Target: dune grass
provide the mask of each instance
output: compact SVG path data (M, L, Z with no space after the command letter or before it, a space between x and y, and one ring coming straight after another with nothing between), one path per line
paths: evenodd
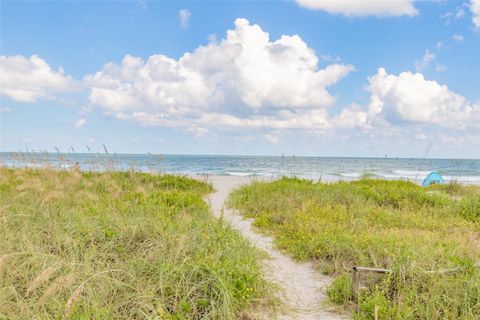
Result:
M213 190L209 185L183 177L120 172L88 173L65 171L0 168L0 319L236 319L248 316L248 310L266 299L267 286L261 275L257 259L258 253L241 236L213 217L202 197Z
M352 311L355 319L373 319L376 311L378 319L480 319L480 270L473 266L480 260L480 191L478 187L469 187L456 184L438 185L425 189L411 182L365 179L353 182L319 183L296 179L283 179L268 183L257 182L237 190L230 196L230 205L241 210L245 215L255 219L254 224L264 232L274 237L276 245L299 260L312 260L323 272L337 277L327 291L331 301ZM353 266L380 267L394 270L391 274L362 276L362 285L366 287L356 297L351 293L352 279L350 271ZM455 273L430 273L429 271L460 267L460 271Z

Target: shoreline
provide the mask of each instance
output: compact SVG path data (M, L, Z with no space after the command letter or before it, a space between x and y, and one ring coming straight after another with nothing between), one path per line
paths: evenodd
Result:
M178 175L250 176L258 177L279 178L284 176L325 182L350 181L365 177L390 180L407 180L417 183L422 181L427 175L433 171L439 172L447 182L454 181L464 184L480 185L480 159L447 159L393 158L315 157L277 156L244 156L186 155L120 154L112 153L92 153L88 154L72 153L62 153L50 154L42 152L38 153L31 153L0 154L0 165L11 167L51 167L65 169L72 168L78 163L83 171L134 171L155 173L159 172Z
M134 171L139 173L154 174L162 174L188 177L196 179L200 179L222 177L228 177L234 180L241 181L245 179L249 181L271 181L286 178L297 178L303 180L309 180L315 183L323 183L350 182L365 179L371 179L391 181L399 180L412 182L421 185L425 177L416 179L410 177L394 176L389 177L374 175L360 175L350 176L330 175L326 174L321 177L302 174L278 174L274 173L268 174L245 173L239 174L235 174L227 173L223 174L217 173L202 173L170 171L154 170L138 170L138 168L133 168ZM49 165L36 164L38 165L24 165L20 166L0 164L1 167L5 167L11 169L50 169L64 171L74 170L75 165L56 166L51 164ZM446 184L451 183L456 183L464 185L480 186L480 175L478 176L471 176L475 179L456 179L463 176L443 176ZM99 173L108 171L117 172L127 172L132 170L132 168L122 168L111 167L99 170L79 169L83 172L97 172Z
M308 180L314 183L323 183L327 184L339 182L349 182L358 181L364 179L380 180L391 181L404 181L411 182L416 184L421 185L424 179L411 179L393 178L389 179L380 177L363 177L346 179L338 178L332 178L319 180L314 178L303 177L295 176L263 176L257 175L239 176L235 175L203 174L178 174L165 172L164 174L169 174L179 176L183 176L188 177L199 180L204 179L208 182L210 180L220 178L230 179L231 180L239 183L247 181L248 182L260 181L261 182L269 182L277 180L284 178L297 178L303 180ZM445 184L453 183L457 183L461 185L470 186L480 186L480 181L476 182L471 182L452 180L445 180Z

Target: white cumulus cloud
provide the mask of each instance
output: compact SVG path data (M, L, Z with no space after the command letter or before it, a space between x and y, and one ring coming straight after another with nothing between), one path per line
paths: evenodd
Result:
M19 55L13 56L0 56L0 94L7 96L15 101L28 102L33 102L39 99L53 99L56 93L70 91L74 89L76 85L74 80L69 76L64 74L64 70L60 68L56 71L51 69L47 62L36 55L33 55L29 58Z
M245 19L236 19L234 29L228 30L225 38L187 53L177 60L163 55L154 55L144 59L127 55L120 64L108 63L99 72L84 77L84 82L91 87L90 101L116 118L135 121L145 125L179 126L192 125L221 125L235 127L268 127L272 128L323 127L328 126L326 108L335 104L335 98L327 90L355 68L351 65L335 63L319 69L317 54L297 35L284 35L276 40L271 40L268 33Z
M341 14L349 17L368 16L372 15L381 17L390 16L413 16L419 13L413 4L413 0L397 0L393 1L389 0L371 0L367 1L357 0L295 0L299 5L306 8L316 10L322 10L334 14Z
M469 102L466 98L449 90L446 85L441 85L435 81L428 80L420 73L403 72L398 75L388 74L385 69L380 68L375 76L369 77L369 84L368 89L371 94L368 111L369 117L373 118L378 117L391 123L400 122L408 122L432 124L450 127L464 127L475 123L480 120L480 105Z
M359 128L362 129L368 129L372 128L371 120L368 113L362 110L361 106L357 105L356 103L351 106L343 109L339 115L333 118L333 124L335 127L347 129Z

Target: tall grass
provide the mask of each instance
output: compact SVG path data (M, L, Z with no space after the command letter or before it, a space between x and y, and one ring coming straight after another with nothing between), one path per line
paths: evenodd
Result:
M265 299L266 286L257 263L257 252L240 236L211 215L203 197L212 190L209 185L183 177L125 172L83 173L76 171L0 168L0 319L236 319L249 316L248 310Z
M436 186L426 189L409 182L365 179L353 182L340 182L328 184L285 178L278 181L267 183L258 182L235 191L230 197L230 204L239 209L247 216L255 218L255 225L275 238L276 245L299 260L312 260L323 272L337 276L328 293L333 302L350 307L356 319L373 319L376 312L379 319L480 319L480 272L473 265L480 260L480 191L478 187L468 187L455 184ZM352 294L350 269L355 265L393 269L393 273L383 276L369 276L362 280L366 288L356 297ZM431 273L427 271L461 267L458 273Z

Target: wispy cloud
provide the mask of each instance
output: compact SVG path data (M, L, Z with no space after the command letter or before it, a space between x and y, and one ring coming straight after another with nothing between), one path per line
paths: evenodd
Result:
M140 7L141 9L145 11L146 9L147 11L147 1L145 0L138 0L137 3Z
M13 111L13 109L9 107L0 107L0 113L8 113Z
M85 118L81 118L77 120L74 125L76 128L80 128L84 126L86 124L87 120Z
M209 43L216 44L218 43L217 36L215 33L211 33L213 34L209 34L207 38Z
M415 65L416 71L421 71L428 67L431 61L432 61L435 59L435 55L432 53L427 49L424 54L421 60L419 60L415 61Z
M271 143L278 143L280 139L279 138L277 135L270 133L268 133L264 135L265 140Z
M452 39L456 42L463 42L464 40L464 39L463 35L455 34L452 37Z
M447 67L445 65L441 64L437 64L435 68L435 71L439 72L443 72L447 70Z
M470 7L472 14L472 21L474 25L476 28L480 28L480 0L471 0Z
M341 14L350 17L377 16L381 17L392 16L414 16L419 13L413 4L413 0L380 1L365 1L353 0L331 1L301 0L296 0L297 4L305 8L313 10L320 10L328 12L332 14Z
M185 9L181 9L178 14L179 14L180 24L182 28L187 29L189 26L190 19L191 15L191 13L189 10Z
M464 8L468 7L468 5L464 3L460 4L462 5L456 7L455 10L448 12L440 16L440 18L445 20L445 25L449 26L452 20L452 19L457 20L463 19L466 15Z

